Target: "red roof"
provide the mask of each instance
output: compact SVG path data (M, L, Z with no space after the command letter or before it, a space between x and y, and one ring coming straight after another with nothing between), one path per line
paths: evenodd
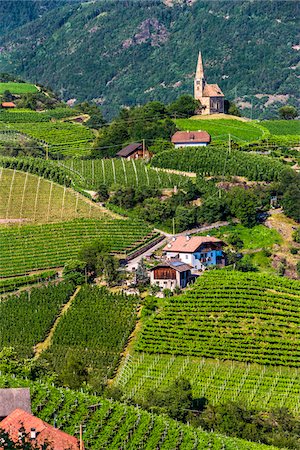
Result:
M190 237L184 236L179 236L174 239L166 245L163 250L171 252L188 253L194 253L201 245L215 243L221 244L223 242L219 239L214 237L200 236L194 236Z
M30 436L31 430L34 429L36 433L36 438L30 441L40 447L45 443L48 443L55 450L79 450L80 447L77 438L73 437L50 425L29 413L21 409L16 409L8 416L0 422L0 428L7 432L13 441L17 442L19 438L19 431L22 426L25 430L25 434Z
M4 108L12 108L16 107L15 103L11 102L4 102L0 105Z
M178 131L173 135L171 140L173 144L188 143L193 143L197 146L197 143L209 143L211 140L211 136L205 131Z
M224 95L219 86L217 85L219 84L205 84L203 92L203 96L206 97L224 97Z

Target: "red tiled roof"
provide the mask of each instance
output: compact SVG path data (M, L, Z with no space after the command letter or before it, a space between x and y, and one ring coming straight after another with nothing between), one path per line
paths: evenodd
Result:
M10 102L4 102L0 105L3 107L10 107L8 108L13 107L11 108L16 107L15 103L11 102Z
M174 240L173 240L166 245L163 250L170 252L175 252L192 253L196 251L200 246L204 244L217 243L223 243L220 239L214 237L198 236L193 236L188 238L185 236L179 236Z
M203 92L203 96L206 97L224 97L224 95L221 90L218 84L205 84Z
M198 130L200 131L179 131L175 133L172 137L171 141L175 144L186 143L208 143L211 141L211 137L206 131L202 131Z
M16 443L18 441L20 428L23 427L26 434L30 435L31 429L35 429L36 435L36 439L32 439L32 442L40 447L43 444L47 442L55 450L79 450L80 447L77 438L73 437L50 425L29 413L21 409L17 409L0 422L0 428L7 432L12 440Z

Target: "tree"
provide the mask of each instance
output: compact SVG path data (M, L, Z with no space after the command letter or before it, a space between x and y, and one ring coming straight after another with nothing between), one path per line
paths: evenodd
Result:
M149 278L143 257L141 260L139 262L137 267L135 277L136 275L136 281L137 285L141 285L144 286L149 283Z
M85 261L79 260L71 260L66 263L64 268L63 271L63 278L66 280L71 281L76 285L80 285L84 283L85 279L85 273L86 265Z
M285 213L296 221L300 223L300 185L298 186L293 184L287 189L283 196L282 200L282 204Z
M199 100L194 99L194 97L190 95L186 94L185 94L181 96L176 100L169 105L168 109L169 113L173 115L173 116L182 117L189 117L195 114L197 110L201 109L201 104Z
M63 385L68 387L72 389L77 389L81 387L84 382L87 382L88 378L88 372L83 361L77 358L72 354L67 360L66 364L61 373L59 377L63 384Z
M96 268L99 267L99 262L102 262L102 266L103 268L103 258L108 255L109 251L108 247L101 241L96 241L93 243L85 246L80 250L79 255L79 260L84 261L86 265L86 269L91 272L96 272Z
M9 102L13 101L14 98L12 94L9 90L5 90L2 96L2 101L5 102Z
M254 192L250 190L246 190L238 187L231 190L229 194L229 204L232 215L240 220L241 224L249 227L253 227L257 222L257 215L258 201L257 197Z
M154 154L163 152L164 151L173 150L175 149L174 144L167 140L166 140L159 138L160 139L156 139L154 143L149 147L149 151Z
M230 101L229 102L227 112L228 114L233 115L239 117L241 117L241 113L239 109L235 103Z
M278 110L280 118L286 120L291 120L296 118L298 114L298 112L297 110L294 106L290 105L287 105L283 106Z
M109 198L109 194L107 186L105 184L101 184L98 188L97 193L97 197L100 202L104 202L108 200Z

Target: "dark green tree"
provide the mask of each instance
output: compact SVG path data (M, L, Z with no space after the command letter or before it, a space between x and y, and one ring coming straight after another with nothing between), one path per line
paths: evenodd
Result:
M296 118L298 114L298 112L296 108L294 106L290 105L287 105L283 106L278 110L280 118L286 120L291 120Z
M187 118L194 115L195 114L197 110L201 109L201 105L200 101L194 99L194 97L190 95L186 94L184 94L177 99L168 106L168 110L171 115L179 118L183 117L187 117Z

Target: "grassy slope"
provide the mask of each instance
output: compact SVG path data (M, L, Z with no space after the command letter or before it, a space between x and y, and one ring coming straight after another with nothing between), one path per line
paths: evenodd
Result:
M4 93L4 92L8 90L9 91L13 94L19 94L34 93L38 91L38 89L32 84L26 83L22 83L6 82L4 83L0 83L0 95Z
M224 141L228 141L230 133L232 139L238 141L244 141L249 142L258 140L263 137L263 131L256 125L252 122L243 122L239 120L229 119L198 120L188 119L177 119L175 122L178 128L182 130L205 130L210 134L213 140Z
M71 189L67 189L57 184L28 173L14 171L9 169L4 169L0 168L0 198L6 200L0 202L0 219L22 219L35 222L42 223L88 217L100 219L113 216L110 212L105 210Z

